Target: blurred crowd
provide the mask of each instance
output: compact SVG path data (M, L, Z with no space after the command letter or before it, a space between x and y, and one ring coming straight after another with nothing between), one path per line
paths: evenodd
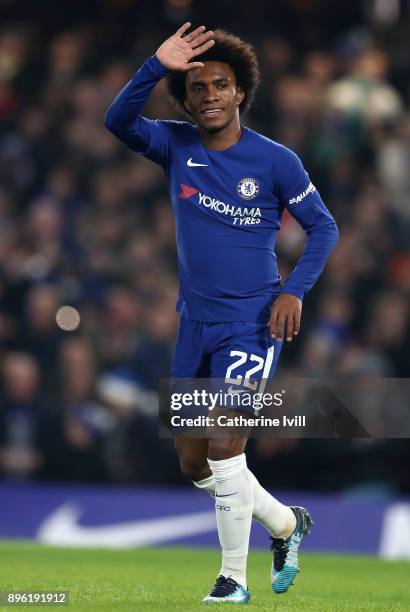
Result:
M144 21L130 2L102 1L95 21L67 10L67 23L44 7L35 25L27 2L27 15L13 11L13 0L0 30L0 475L17 479L37 478L130 483L182 483L171 441L159 439L157 422L158 380L168 376L178 324L175 304L178 287L173 221L165 178L157 166L131 153L103 127L104 114L112 99L148 55L187 18L198 24L205 10L188 1L151 2ZM239 2L234 22L227 2L219 2L218 23L205 21L209 27L227 27L254 43L261 63L262 81L255 105L243 123L297 151L339 226L341 239L319 282L305 299L301 336L281 353L281 370L296 377L365 376L408 378L410 266L410 62L407 47L410 26L400 2L389 3L397 12L382 12L383 2L353 3L349 22L349 2L338 32L335 22L330 37L315 36L315 26L323 17L315 2L288 2L281 29L261 0L259 17L245 21L249 2ZM249 460L266 485L330 490L369 485L392 491L409 492L409 446L405 440L279 440L264 438L249 443ZM282 278L291 271L303 247L304 233L286 213L277 243ZM178 118L160 82L146 106L145 115L157 118ZM56 311L65 303L79 310L82 322L76 332L64 332L56 326ZM357 3L373 7L375 13L357 15Z

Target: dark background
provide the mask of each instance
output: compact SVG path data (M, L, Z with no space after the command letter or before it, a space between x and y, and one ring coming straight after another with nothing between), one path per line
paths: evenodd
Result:
M177 279L173 223L165 180L159 168L127 151L103 126L104 113L114 96L148 55L186 20L209 28L224 27L254 43L261 64L262 81L254 107L243 122L298 152L340 228L341 239L318 284L304 300L302 335L281 353L281 372L299 377L347 376L408 377L410 262L410 227L409 2L392 0L371 0L364 2L298 0L284 1L128 1L51 2L2 0L0 4L0 471L4 479L23 480L39 479L129 483L183 483L170 440L158 439L156 416L158 379L168 374L178 322L175 310ZM409 446L405 440L276 440L265 438L249 442L249 462L265 485L320 490L376 490L380 492L409 492ZM286 278L302 250L304 235L291 218L285 215L278 241L281 274ZM61 304L73 304L81 313L81 326L76 333L63 333L55 324L56 311ZM146 115L158 118L177 117L160 83L146 107Z

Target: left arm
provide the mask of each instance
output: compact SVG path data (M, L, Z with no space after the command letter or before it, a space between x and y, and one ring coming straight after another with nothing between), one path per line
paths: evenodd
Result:
M293 335L299 334L303 296L312 288L322 271L338 239L338 230L335 222L309 178L298 157L288 149L284 149L283 162L278 172L279 178L277 187L281 199L291 214L299 223L307 234L307 242L303 252L296 266L282 288L281 293L273 304L269 323L271 335L279 340L283 338L286 325L286 340L291 342Z

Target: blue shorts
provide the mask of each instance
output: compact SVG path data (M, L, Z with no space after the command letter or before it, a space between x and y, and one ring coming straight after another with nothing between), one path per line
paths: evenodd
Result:
M238 322L210 323L195 321L181 316L178 335L171 372L171 379L186 379L209 378L223 380L231 386L239 386L262 392L262 388L257 389L258 385L263 387L265 381L273 377L283 343L271 338L268 327L264 324L252 322Z

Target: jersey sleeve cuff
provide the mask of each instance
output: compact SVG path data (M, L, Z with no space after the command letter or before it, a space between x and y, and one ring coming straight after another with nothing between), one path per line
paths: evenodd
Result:
M304 291L300 289L289 287L286 286L286 284L280 289L280 294L289 294L294 296L298 298L303 301L304 295Z
M153 54L146 62L146 64L153 74L153 75L159 79L164 77L168 73L168 69L159 61L156 55L157 54Z

